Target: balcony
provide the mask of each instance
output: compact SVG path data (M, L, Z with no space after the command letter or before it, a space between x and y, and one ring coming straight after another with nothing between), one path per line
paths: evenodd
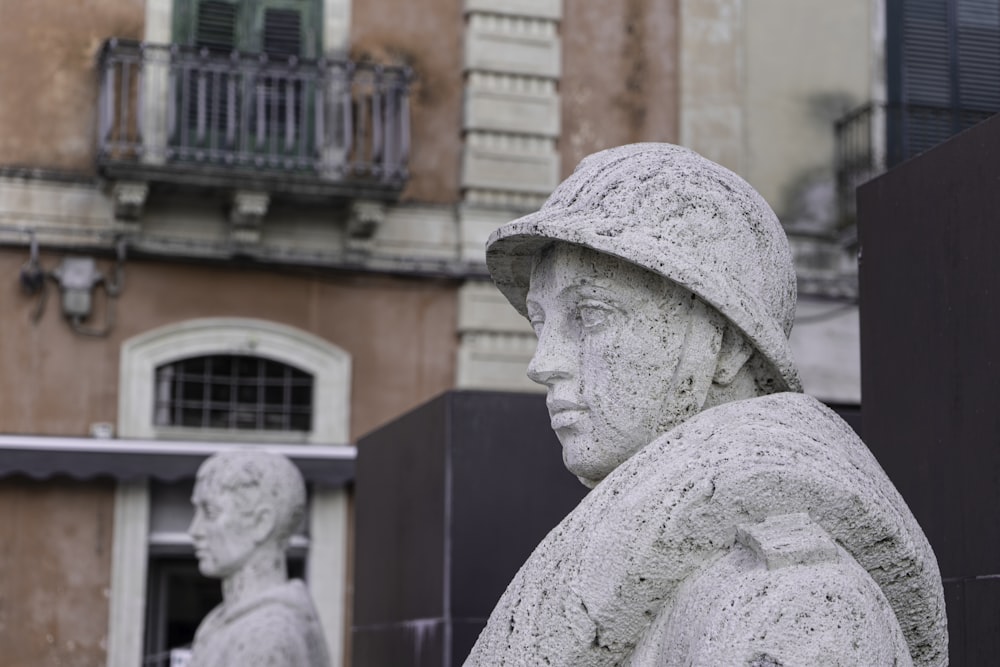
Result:
M855 191L858 186L879 175L888 169L937 145L955 134L992 116L996 111L909 104L869 103L850 112L835 123L837 198L839 221L844 228L850 226L856 219Z
M331 60L274 60L260 54L238 53L224 54L174 45L159 45L112 39L104 44L99 57L99 82L97 162L100 173L109 179L210 188L235 188L319 199L342 197L387 200L396 198L406 182L409 144L408 73L406 69Z

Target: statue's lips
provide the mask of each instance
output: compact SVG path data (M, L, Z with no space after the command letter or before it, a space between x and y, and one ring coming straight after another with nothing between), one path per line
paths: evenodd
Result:
M552 429L557 431L563 429L568 428L576 424L585 414L586 410L564 410L550 416L551 424Z
M561 400L556 400L548 403L548 407L552 429L557 431L563 429L571 427L584 417L588 410L586 407L569 401Z

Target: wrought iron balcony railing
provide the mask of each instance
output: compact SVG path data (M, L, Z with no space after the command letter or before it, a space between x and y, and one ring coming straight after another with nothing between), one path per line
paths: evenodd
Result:
M270 60L266 55L241 53L221 54L202 49L111 40L104 45L99 58L98 165L109 177L140 178L213 186L238 184L315 194L360 193L392 196L404 185L409 145L408 73L405 69L327 60Z
M850 112L835 123L838 212L843 226L852 223L856 216L855 191L858 186L879 175L888 169L937 145L953 135L978 123L993 115L994 111L964 109L908 104L869 103Z

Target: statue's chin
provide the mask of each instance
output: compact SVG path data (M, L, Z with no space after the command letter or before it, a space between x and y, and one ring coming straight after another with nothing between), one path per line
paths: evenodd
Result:
M640 438L626 438L619 433L607 434L597 443L590 433L579 433L569 429L555 430L562 447L563 466L589 488L593 488L644 446ZM606 445L613 442L613 446Z
M202 576L209 577L213 578L218 576L216 570L210 564L199 562L198 567L199 571Z
M582 484L589 488L593 488L610 473L613 467L602 465L593 460L581 459L574 455L575 451L569 448L566 443L563 443L563 462L567 470L578 478Z

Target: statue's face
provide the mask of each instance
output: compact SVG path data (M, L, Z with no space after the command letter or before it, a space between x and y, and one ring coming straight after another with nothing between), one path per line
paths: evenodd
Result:
M251 517L247 515L246 508L237 507L232 495L216 491L213 485L200 477L195 486L192 498L195 514L188 531L193 541L200 572L206 577L226 578L239 570L247 561L257 546L252 533Z
M592 487L647 443L701 409L691 401L690 380L677 374L685 352L685 343L693 309L692 293L636 265L578 246L558 243L533 269L527 299L528 315L539 341L528 369L529 378L547 387L547 404L552 426L562 445L565 465L586 484Z

